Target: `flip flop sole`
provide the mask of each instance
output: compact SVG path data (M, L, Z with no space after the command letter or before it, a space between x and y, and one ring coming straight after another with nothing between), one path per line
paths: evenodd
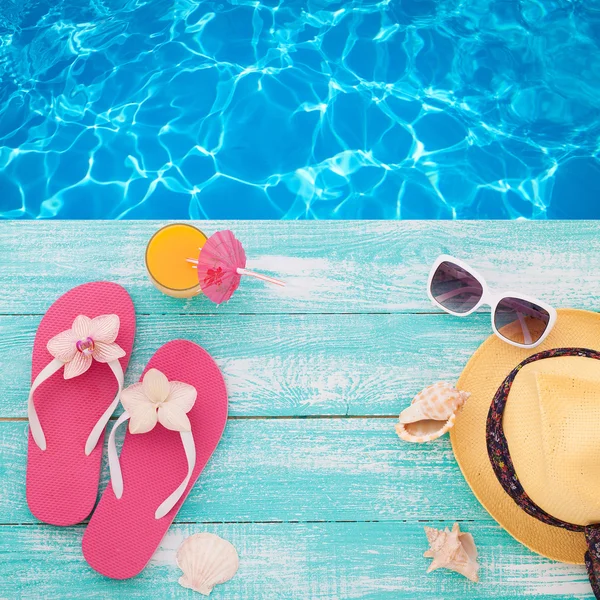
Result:
M133 577L142 571L157 548L181 506L218 444L227 421L227 394L224 380L219 368L209 354L196 344L183 340L174 340L161 347L150 360L144 372L153 367L162 371L170 381L180 381L193 385L198 393L195 404L188 414L196 447L196 464L190 481L182 497L168 514L160 519L155 519L155 510L178 486L187 474L187 463L179 432L168 430L158 423L151 432L136 435L126 432L119 460L123 478L123 493L120 499L116 498L110 484L106 488L83 536L82 545L84 557L94 570L115 580Z
M40 450L29 432L26 483L26 499L32 514L41 521L55 525L65 526L79 523L91 513L97 498L103 445L103 435L89 456L85 455L85 443L94 426L115 397L119 386L108 365L93 361L89 371L79 376L65 381L63 368L53 375L36 390L33 399L47 442L47 450ZM53 358L46 348L47 342L55 335L70 328L78 315L85 315L91 318L106 314L117 314L120 319L120 329L116 341L127 354L119 361L124 372L127 367L135 336L135 310L131 299L124 287L108 282L94 282L78 286L61 296L48 310L39 325L34 343L32 361L32 381Z

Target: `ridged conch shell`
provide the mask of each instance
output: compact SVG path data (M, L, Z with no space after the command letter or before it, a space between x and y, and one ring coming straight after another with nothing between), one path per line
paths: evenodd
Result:
M399 437L405 441L419 443L426 442L436 439L453 427L458 412L470 396L468 392L459 391L447 382L438 382L427 387L415 396L410 406L400 414L398 423L395 428Z
M231 543L212 533L197 533L186 538L179 548L176 558L178 567L183 571L183 575L179 578L179 584L185 588L189 588L202 594L208 596L215 585L223 583L231 579L238 570L239 560L237 552Z
M424 528L431 548L424 553L424 557L434 558L427 570L428 573L440 568L445 568L456 572L475 582L479 582L478 575L479 565L477 561L478 554L472 534L460 532L459 524L455 523L451 531L447 528L440 530L428 527Z

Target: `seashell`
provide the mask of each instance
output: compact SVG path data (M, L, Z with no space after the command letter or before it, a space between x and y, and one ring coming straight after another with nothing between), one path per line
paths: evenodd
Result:
M428 527L424 528L430 546L429 550L424 553L424 557L434 558L427 570L428 573L440 568L445 568L456 572L475 582L479 582L478 575L479 565L477 561L478 554L472 534L461 532L458 522L454 524L451 532L448 528L441 530Z
M238 570L239 562L237 551L231 543L212 533L199 533L190 536L184 540L178 550L176 558L178 567L184 572L178 581L180 585L198 592L206 596L210 594L214 586L230 580Z
M453 427L457 414L471 394L458 390L446 382L438 382L427 387L415 396L410 406L400 413L399 420L395 427L398 436L405 441L417 443L427 442L436 439Z

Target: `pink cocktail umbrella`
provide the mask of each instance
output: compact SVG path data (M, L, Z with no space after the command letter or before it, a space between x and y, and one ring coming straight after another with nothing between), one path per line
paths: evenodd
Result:
M273 278L245 269L246 263L246 256L242 245L229 230L217 232L210 236L200 251L198 260L189 258L188 261L197 264L198 278L202 291L209 299L218 304L229 300L239 285L242 275L248 275L284 287L285 283Z

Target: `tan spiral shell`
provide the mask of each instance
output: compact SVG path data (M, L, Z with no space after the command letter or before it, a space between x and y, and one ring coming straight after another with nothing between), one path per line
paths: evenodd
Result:
M427 387L415 396L410 406L400 413L399 421L396 425L396 431L399 437L406 441L416 443L427 442L436 439L447 432L455 423L456 416L470 395L468 392L460 391L447 382L438 382Z
M460 532L459 524L455 523L451 531L447 528L440 530L428 527L424 528L430 547L423 555L433 559L427 570L428 573L440 568L445 568L459 573L474 582L478 582L478 575L479 565L477 561L478 554L472 534Z

